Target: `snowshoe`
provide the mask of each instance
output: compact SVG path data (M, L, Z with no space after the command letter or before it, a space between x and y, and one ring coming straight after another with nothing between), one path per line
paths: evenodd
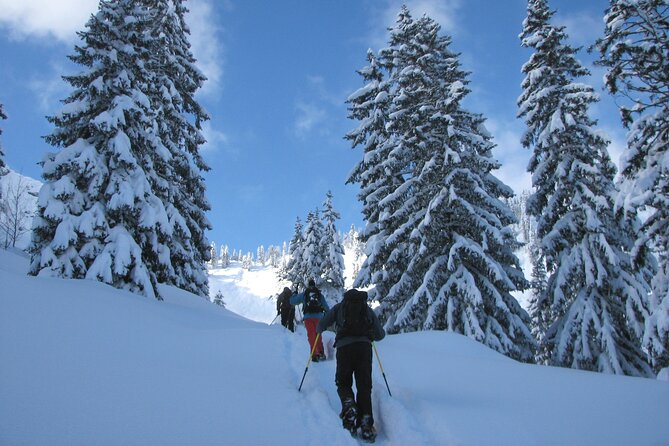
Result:
M373 425L373 421L370 415L363 415L362 420L361 418L360 433L359 438L365 442L370 443L374 443L377 434L375 429Z
M351 433L351 435L356 436L357 432L357 407L354 400L345 400L342 405L342 410L340 414L340 418L342 419L342 423L343 427Z

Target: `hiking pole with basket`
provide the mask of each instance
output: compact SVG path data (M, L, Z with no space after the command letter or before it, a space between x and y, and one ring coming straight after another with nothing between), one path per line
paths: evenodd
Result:
M375 342L372 341L372 345L374 349L380 369L388 391L390 397L391 396L392 397L391 391L390 391L389 387L384 370L376 347Z
M308 361L302 378L300 385L298 389L298 392L300 392L310 364L318 341L321 333L317 333Z

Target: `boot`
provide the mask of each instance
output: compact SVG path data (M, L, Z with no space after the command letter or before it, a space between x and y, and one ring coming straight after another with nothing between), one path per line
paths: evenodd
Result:
M363 441L370 443L374 443L376 436L376 431L373 425L373 420L371 415L366 414L362 416L360 422L360 426L361 430L360 437Z
M357 420L357 405L353 399L347 399L342 402L342 410L340 414L340 418L342 419L342 426L354 435L357 428L356 424Z

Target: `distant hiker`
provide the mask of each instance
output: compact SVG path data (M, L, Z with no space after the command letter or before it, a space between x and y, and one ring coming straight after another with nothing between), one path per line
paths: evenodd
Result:
M277 315L281 314L281 324L292 332L294 332L294 326L295 310L294 306L290 304L290 299L292 292L289 287L284 287L283 291L279 295L277 299Z
M337 363L335 381L342 406L342 410L340 414L344 428L348 430L355 436L359 427L361 431L360 436L364 441L373 442L376 437L372 408L371 392L372 388L372 341L377 341L385 338L385 332L373 310L367 305L367 292L351 289L344 293L342 301L333 306L322 318L317 327L317 332L321 333L334 324L336 332L335 342ZM353 381L355 375L357 398L354 398L352 387Z
M289 302L294 305L303 304L303 319L310 347L310 351L313 350L312 361L317 362L326 359L321 337L316 342L316 328L324 313L329 310L329 306L320 290L316 287L313 279L309 279L307 288L303 293L293 294ZM313 344L316 343L315 349Z

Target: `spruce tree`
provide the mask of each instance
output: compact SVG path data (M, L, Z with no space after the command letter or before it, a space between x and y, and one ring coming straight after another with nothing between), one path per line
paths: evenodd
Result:
M537 220L539 241L549 275L544 296L535 305L549 326L543 336L539 354L548 364L617 374L648 375L649 368L640 344L641 329L648 308L646 279L652 266L652 259L646 257L633 266L629 255L634 239L633 220L616 218L613 209L615 168L609 158L606 141L594 128L596 122L588 116L588 107L599 100L591 87L573 80L589 73L575 57L577 50L565 43L567 37L563 28L551 25L552 12L545 0L529 0L521 37L522 45L534 51L522 70L526 76L522 84L523 92L519 99L519 116L525 119L528 127L522 139L523 145L533 150L528 169L532 174L534 190L528 204L528 210Z
M64 78L74 89L60 113L47 119L57 127L45 140L61 151L47 154L42 164L44 183L38 199L38 210L33 229L31 274L52 275L68 278L90 278L149 296L159 297L156 288L159 272L170 268L169 259L159 253L169 253L166 242L172 235L164 205L151 186L152 175L143 161L161 149L161 143L155 132L156 120L149 100L142 88L148 80L143 61L151 58L146 32L147 16L130 1L108 2L102 0L98 13L91 17L85 31L78 33L84 45L76 47L72 60L85 68L84 72Z
M225 245L221 247L219 256L220 266L222 268L226 268L230 266L230 257L229 246Z
M342 245L341 238L335 226L336 221L341 218L339 213L335 210L332 202L333 196L331 190L326 193L326 199L323 205L323 214L322 219L324 223L324 232L321 241L322 249L325 254L321 268L323 280L331 287L338 291L343 291L344 287L344 249Z
M186 57L181 57L186 32L175 30L169 24L184 14L180 1L124 0L116 2L102 1L98 13L91 18L80 35L83 45L76 47L72 60L86 69L83 73L65 78L74 89L60 114L48 118L57 128L45 139L61 151L46 155L43 164L44 185L40 194L33 233L31 274L48 274L73 278L90 278L157 298L157 282L172 284L203 296L208 296L206 265L209 255L209 244L202 234L208 226L204 213L208 208L201 179L193 171L206 167L198 162L197 145L202 143L199 126L204 116L192 105L186 106L202 79L191 76L191 72L198 72Z
M305 272L303 268L304 263L302 259L305 246L302 221L297 216L294 228L294 234L289 244L287 254L288 260L284 270L279 273L281 279L290 283L294 286L300 284L304 284L305 278Z
M211 269L220 267L219 266L219 261L220 261L217 248L215 242L211 242L210 249L210 259L209 263Z
M273 245L269 247L268 254L268 259L270 266L274 268L278 268L280 265L281 255L278 246L273 246Z
M404 257L392 259L397 268L389 268L390 247L386 242L390 229L385 219L388 214L384 200L404 182L400 174L388 175L386 168L392 165L390 135L386 128L390 103L390 85L384 78L385 70L374 53L370 50L367 54L369 65L358 71L365 85L347 98L349 106L349 118L359 121L360 125L346 135L346 139L350 140L354 148L360 146L364 150L361 160L353 169L346 183L358 183L360 187L358 199L362 204L362 211L366 225L360 236L365 246L365 259L353 283L353 287L366 287L373 284L369 292L370 299L374 300L386 295L391 286L398 278L403 267L399 262Z
M322 241L324 234L324 227L320 215L320 211L317 209L308 213L304 233L304 249L302 253L302 266L301 268L304 273L303 280L306 283L310 279L314 279L319 287L322 277L322 267L325 260L326 254Z
M242 263L242 268L250 271L253 265L253 257L251 253L252 252L247 252L247 254L243 257L241 261Z
M217 305L221 306L225 308L225 304L224 297L221 291L219 289L214 297L213 303Z
M187 290L204 297L208 295L208 282L206 264L209 259L209 243L204 232L212 227L205 214L210 208L205 192L203 173L209 169L199 152L199 147L205 142L200 125L209 118L194 96L206 79L196 66L188 38L190 32L185 21L187 11L182 0L145 0L149 6L151 18L150 26L152 51L149 67L151 78L149 85L152 104L157 114L158 132L166 152L160 154L160 165L167 159L169 165L163 166L168 176L160 179L156 187L165 203L172 228L172 236L169 241L171 263L175 273L160 277L161 281Z
M344 239L345 252L353 258L352 262L352 270L351 277L357 277L361 266L365 258L364 251L364 245L360 238L359 232L353 224L349 230Z
M439 25L426 15L414 22L407 8L403 7L391 32L390 47L380 51L379 64L387 71L388 105L384 115L386 136L382 143L387 155L381 162L382 169L370 165L391 184L381 202L380 216L385 232L379 252L384 252L382 268L370 275L373 283L375 275L384 281L384 294L377 294L386 328L391 332L433 329L454 331L471 337L500 352L524 361L532 361L534 344L528 327L529 317L510 292L528 286L512 250L518 246L509 225L515 222L513 212L500 200L511 197L512 191L490 173L500 165L491 157L493 143L483 124L483 117L463 109L461 102L468 92L466 74L460 67L458 55L450 50L450 37L441 35Z
M644 337L644 348L649 352L652 363L656 371L669 366L669 165L669 58L669 4L664 0L612 0L606 12L604 36L597 41L595 46L600 52L599 64L607 67L605 82L609 92L619 99L623 124L628 128L628 149L623 159L621 171L621 192L617 202L624 212L634 214L640 208L650 212L650 217L645 221L634 251L642 255L647 245L654 246L660 260L660 268L652 283L651 315L647 320Z
M531 290L531 294L529 302L529 310L531 321L531 327L533 335L540 344L543 340L543 337L547 330L550 319L550 313L545 311L546 299L547 274L543 255L537 242L533 241L529 246L530 256L532 267ZM548 361L542 356L537 355L537 363L544 364Z

